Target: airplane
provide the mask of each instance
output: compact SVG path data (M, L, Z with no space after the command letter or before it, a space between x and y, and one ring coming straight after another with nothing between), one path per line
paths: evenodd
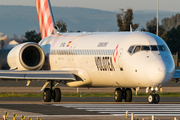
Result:
M138 90L142 88L146 88L146 92L151 91L151 93L148 98L148 102L151 104L158 104L160 100L159 95L154 93L164 84L169 82L173 77L175 73L175 67L172 55L166 43L159 37L153 34L146 32L94 32L72 33L61 33L57 30L52 11L50 0L35 0L42 40L38 44L31 42L23 43L16 46L10 51L7 57L7 62L11 69L10 70L0 71L0 78L22 79L27 80L27 86L29 86L32 80L43 80L45 83L41 90L43 93L43 98L45 102L50 102L53 98L56 103L61 101L61 89L55 87L61 82L62 82L71 87L85 87L89 88L98 87L116 87L114 98L116 102L121 102L124 98L125 102L132 102L132 89ZM46 63L46 69L41 71L41 67ZM46 87L50 82L50 88Z

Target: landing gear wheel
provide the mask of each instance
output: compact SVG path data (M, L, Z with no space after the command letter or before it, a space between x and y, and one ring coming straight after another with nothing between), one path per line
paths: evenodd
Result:
M51 89L47 88L46 87L43 93L43 98L44 102L51 102Z
M61 100L61 90L59 88L55 88L54 91L54 102L60 102Z
M155 98L154 94L150 94L148 97L148 101L151 105L152 103L153 105Z
M158 104L160 100L160 96L157 94L155 94L154 97L155 98L154 103L157 104Z
M121 102L122 100L122 92L120 88L116 88L115 93L115 97L114 98L116 102Z
M126 92L125 95L125 102L131 102L132 100L132 92L130 88L128 88L124 91Z

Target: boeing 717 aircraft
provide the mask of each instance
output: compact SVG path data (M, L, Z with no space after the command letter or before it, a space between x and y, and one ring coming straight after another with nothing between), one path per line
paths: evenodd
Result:
M163 85L168 82L173 78L175 71L175 65L170 50L164 41L159 37L153 34L145 32L97 32L75 33L61 33L56 30L50 2L49 0L35 0L36 4L42 40L38 44L29 42L18 45L9 52L7 59L9 65L11 69L8 71L0 71L0 78L23 79L27 80L27 85L29 85L32 80L44 80L45 83L41 90L44 96L43 98L45 102L50 102L52 98L56 102L61 102L61 90L56 87L58 83L62 82L71 87L115 87L115 102L121 102L124 98L126 102L132 102L132 89L138 90L145 87L147 93L150 89L152 92L148 98L148 103L159 103L160 99L159 95L154 93ZM45 63L46 65L46 70L40 70ZM50 82L50 88L46 87Z

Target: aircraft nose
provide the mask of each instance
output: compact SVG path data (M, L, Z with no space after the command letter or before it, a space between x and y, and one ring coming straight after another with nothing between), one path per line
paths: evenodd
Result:
M149 79L153 82L154 85L156 85L160 84L165 80L166 76L166 71L167 73L166 69L166 65L163 63L165 62L163 62L159 60L160 61L156 61L149 65L148 72Z

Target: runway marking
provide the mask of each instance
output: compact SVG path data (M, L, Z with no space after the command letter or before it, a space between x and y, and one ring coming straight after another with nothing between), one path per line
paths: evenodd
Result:
M132 112L135 116L149 116L153 115L160 116L180 116L180 104L53 104L51 105L64 107L69 108L71 108L88 111L92 111L94 112L107 114L117 116L125 116L127 111L129 112L129 116L130 116Z

